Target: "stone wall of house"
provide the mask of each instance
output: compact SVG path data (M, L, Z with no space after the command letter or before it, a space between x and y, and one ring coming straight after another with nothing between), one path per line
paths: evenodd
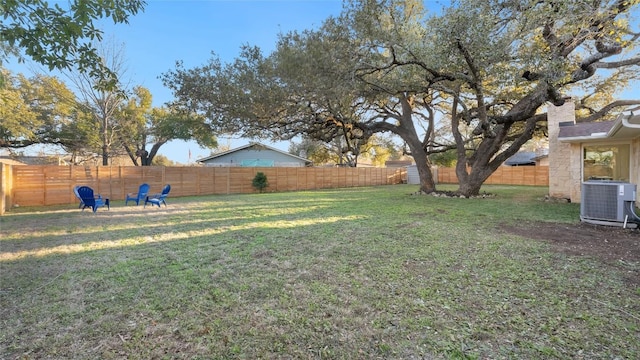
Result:
M568 170L569 176L572 180L570 183L570 198L571 202L579 203L581 200L582 171L582 143L572 143L568 144L570 148L570 158L571 162L570 166Z
M580 166L579 161L576 161L572 153L575 149L576 145L558 142L560 123L567 122L575 123L575 105L571 99L567 99L564 105L558 107L551 104L548 106L547 113L549 145L549 196L554 197L575 200L576 190L572 180L577 167L577 178L580 179ZM577 188L577 199L579 202L579 182ZM578 156L581 146L577 145Z

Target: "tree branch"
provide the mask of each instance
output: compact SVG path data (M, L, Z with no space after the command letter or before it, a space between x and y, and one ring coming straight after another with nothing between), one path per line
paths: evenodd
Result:
M605 116L615 108L630 106L635 105L640 105L640 100L619 100L608 104L598 111L586 117L581 118L576 121L583 122L593 122L599 120Z
M636 65L640 65L640 57L636 57L638 58L633 58L620 61L612 62L598 62L593 64L596 68L611 69L615 69L628 66Z

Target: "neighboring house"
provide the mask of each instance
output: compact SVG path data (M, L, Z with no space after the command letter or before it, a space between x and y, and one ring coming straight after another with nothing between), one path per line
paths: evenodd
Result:
M0 156L0 162L12 165L64 165L65 163L61 155L30 156L16 155L18 156Z
M505 161L503 165L512 166L533 166L537 164L533 158L537 156L535 152L518 152Z
M549 143L549 191L551 197L566 198L573 202L581 202L581 183L590 180L605 180L629 182L640 188L640 116L628 111L619 115L616 120L603 122L581 123L575 123L575 105L569 98L563 106L557 107L550 105L548 111ZM640 202L640 196L636 195L636 202Z
M536 166L549 166L548 150L547 148L544 154L539 154L532 159L536 162Z
M510 166L548 166L548 155L546 149L544 151L536 152L529 152L523 151L517 153L505 161L503 165Z
M259 143L251 143L244 146L196 160L196 162L200 163L206 166L221 167L234 167L238 166L247 167L303 167L312 165L312 161Z

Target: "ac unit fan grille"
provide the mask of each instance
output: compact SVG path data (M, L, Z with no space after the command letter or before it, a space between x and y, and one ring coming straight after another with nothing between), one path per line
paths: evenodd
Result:
M584 184L583 191L587 191L584 193L583 216L596 219L611 220L616 220L618 211L617 188L616 186L604 186L600 184Z
M597 224L616 225L622 225L626 224L629 218L634 219L636 215L628 204L634 202L636 198L636 184L619 181L589 181L582 183L581 210L580 220Z

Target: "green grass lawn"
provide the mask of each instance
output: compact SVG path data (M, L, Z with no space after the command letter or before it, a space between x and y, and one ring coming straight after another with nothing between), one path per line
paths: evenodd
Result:
M81 359L223 359L231 358L432 359L548 359L640 359L640 289L629 287L622 269L582 256L571 256L555 251L548 242L516 236L500 230L500 225L537 222L578 223L579 205L543 201L547 187L487 186L482 189L497 196L484 199L440 198L410 195L416 185L389 186L286 193L170 198L168 208L124 206L124 202L115 202L110 211L82 212L72 206L18 209L0 218L0 359L74 358Z

